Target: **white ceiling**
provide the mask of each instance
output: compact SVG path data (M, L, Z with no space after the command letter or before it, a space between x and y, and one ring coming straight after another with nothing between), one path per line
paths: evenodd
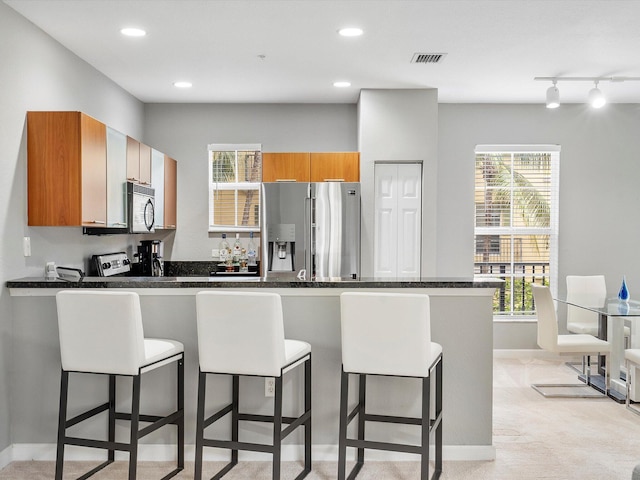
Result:
M640 76L640 1L597 0L205 0L3 0L7 4L143 102L310 103L356 103L360 89L437 88L440 103L544 103L545 90L552 84L533 80L537 76ZM603 82L599 86L611 103L640 103L640 81L619 83ZM561 100L566 103L584 102L591 82L559 82ZM416 52L448 54L439 64L411 64L411 59ZM118 31L125 26L140 26L149 32L144 38L125 38ZM359 26L366 32L360 38L342 38L336 32L342 26ZM171 83L184 79L194 83L190 90L177 90ZM353 85L345 90L331 86L335 80L349 80Z

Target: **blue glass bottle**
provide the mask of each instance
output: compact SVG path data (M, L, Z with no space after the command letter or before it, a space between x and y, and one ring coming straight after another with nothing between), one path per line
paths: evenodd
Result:
M626 278L627 277L623 276L622 284L618 294L618 298L623 301L628 301L630 296L628 288L626 282Z

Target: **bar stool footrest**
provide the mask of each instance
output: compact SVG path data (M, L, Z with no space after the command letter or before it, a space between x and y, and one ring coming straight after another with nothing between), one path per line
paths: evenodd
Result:
M366 440L351 439L347 438L345 443L347 447L374 449L377 450L391 451L416 454L422 454L423 450L422 446L401 444L385 442L381 442Z
M85 480L93 475L103 469L110 464L113 463L113 460L108 460L90 470L77 479L78 480Z

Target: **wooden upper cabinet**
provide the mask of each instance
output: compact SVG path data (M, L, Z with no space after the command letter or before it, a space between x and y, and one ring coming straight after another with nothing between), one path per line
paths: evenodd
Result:
M310 177L310 154L306 152L268 153L262 152L262 182L290 181L303 182L309 181Z
M177 226L177 161L165 155L164 168L164 229L175 229Z
M310 182L317 182L334 181L355 182L360 182L360 156L359 152L319 152L310 154Z
M151 185L151 180L152 148L144 143L140 143L140 154L139 175L140 183L143 185Z
M140 142L137 140L128 136L127 137L127 180L130 181L137 182L140 177Z
M130 137L127 137L127 180L144 185L151 185L151 147Z
M93 226L106 225L107 216L106 175L106 125L80 112L27 112L28 222L29 226Z

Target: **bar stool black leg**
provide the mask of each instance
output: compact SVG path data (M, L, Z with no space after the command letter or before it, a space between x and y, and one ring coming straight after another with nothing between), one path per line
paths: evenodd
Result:
M233 375L232 380L232 436L231 438L233 442L238 442L239 436L239 375ZM238 462L238 449L232 449L231 460L231 465L236 465Z
M282 375L275 378L274 414L273 437L273 471L272 480L280 480L281 447L282 435Z
M62 480L63 473L64 453L64 439L66 435L66 419L68 390L68 381L69 373L63 370L62 369L61 375L60 400L58 426L56 463L55 474L55 480Z
M198 389L197 412L196 437L196 445L194 471L194 480L202 480L203 441L205 395L206 391L206 373L199 371Z
M305 361L305 405L304 403L305 412L311 411L312 394L311 390L312 382L311 377L312 373L311 368L311 358ZM304 423L305 433L305 470L310 471L312 467L311 462L312 431L311 417Z
M185 432L184 407L185 402L184 393L184 357L177 362L177 386L178 390L177 395L177 401L178 411L182 412L182 414L178 420L177 425L177 467L184 470L184 448L185 442L184 438Z
M140 396L140 374L139 374L132 377L132 397L130 441L129 449L130 449L129 471L128 480L136 480L137 466L139 418Z
M346 443L347 427L348 405L349 374L342 370L341 375L341 390L340 403L339 426L339 441L338 464L338 480L345 480L346 472Z
M435 437L435 475L438 479L442 471L443 432L442 417L442 413L443 401L442 397L443 387L443 361L442 357L436 367L436 419L439 418L439 422L436 428Z
M358 407L359 411L358 416L358 440L364 441L365 437L366 394L366 374L359 374L359 402ZM364 447L357 449L357 464L362 465L364 462Z
M422 450L421 457L421 480L429 480L429 448L430 426L430 389L431 377L426 377L422 379L422 408L421 431L421 446Z
M116 417L115 413L116 393L116 375L109 375L109 400L108 437L108 441L112 443L115 442L115 427ZM115 459L115 449L108 449L108 461L112 463Z

